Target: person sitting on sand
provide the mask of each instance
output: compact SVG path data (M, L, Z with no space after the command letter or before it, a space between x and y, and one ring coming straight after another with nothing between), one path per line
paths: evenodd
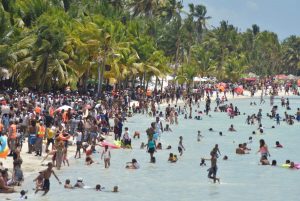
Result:
M280 143L279 141L276 141L275 145L276 143L276 147L274 148L283 148L283 147Z
M69 189L73 189L73 187L70 183L70 180L68 179L66 179L64 186L64 188Z
M1 169L0 174L0 193L14 193L15 191L13 187L9 187L7 184L7 179L8 175L7 171L9 170L6 169Z
M140 166L136 159L132 159L132 161L131 162L127 162L126 165L126 167L124 168L131 169L139 169L140 167Z
M234 124L231 124L228 130L228 131L232 132L236 132L236 130L233 125Z

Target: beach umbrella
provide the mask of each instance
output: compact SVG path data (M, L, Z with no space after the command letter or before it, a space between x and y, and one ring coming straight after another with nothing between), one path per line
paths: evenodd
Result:
M59 112L63 110L66 111L70 109L71 109L73 108L67 105L64 105L60 107L55 110L57 112Z

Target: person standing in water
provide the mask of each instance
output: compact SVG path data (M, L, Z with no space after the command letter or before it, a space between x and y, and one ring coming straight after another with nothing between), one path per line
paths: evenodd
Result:
M59 183L59 184L63 184L61 182L55 173L52 169L53 167L53 165L50 161L48 164L48 168L40 173L42 174L44 178L43 189L36 189L35 193L37 193L39 191L44 191L44 192L43 196L47 194L49 192L50 188L50 178L52 174L53 174Z
M268 147L263 139L260 139L259 144L260 142L260 146L259 149L257 153L261 153L261 158L265 157L267 159L268 156L271 156L269 152Z
M153 136L150 136L147 144L147 151L150 155L150 162L153 162L153 155L156 150L156 146L155 142L152 137Z
M212 179L214 182L215 184L217 180L220 184L220 178L218 178L216 177L217 173L217 153L213 151L210 153L211 157L210 159L202 159L205 160L210 160L211 162L211 167L207 170L209 171L208 176L208 178Z
M102 153L101 158L101 159L104 158L104 160L105 168L109 168L110 164L110 160L111 156L109 149L108 151L108 147L106 144L105 148Z
M178 150L180 154L181 157L183 153L183 149L184 151L185 149L183 145L183 141L182 143L183 139L183 138L181 135L179 138Z

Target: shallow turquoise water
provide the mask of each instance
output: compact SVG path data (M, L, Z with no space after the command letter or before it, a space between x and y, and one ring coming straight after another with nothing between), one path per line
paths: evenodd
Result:
M277 201L288 200L293 201L300 200L299 186L300 182L300 170L291 170L279 167L264 166L258 165L260 156L256 153L259 139L264 138L269 147L271 155L270 161L276 159L278 164L282 164L287 159L300 163L299 153L300 123L296 122L292 127L283 122L280 126L276 126L274 121L266 117L266 112L270 113L270 107L268 102L262 106L249 106L249 99L229 101L240 108L241 113L257 113L259 108L262 108L264 117L262 121L265 131L265 135L252 135L252 131L256 130L258 126L250 126L245 123L246 115L240 115L232 120L224 113L211 113L212 118L204 116L202 121L192 120L185 120L180 116L178 126L171 126L173 133L163 133L161 140L164 149L168 144L172 145L172 150L161 150L156 153L156 164L149 164L149 154L144 150L139 149L141 142L146 142L146 136L145 131L154 119L139 115L133 116L126 125L132 133L137 129L143 133L141 139L133 141L133 150L112 150L111 168L105 169L98 153L92 157L101 163L87 167L82 160L72 160L70 168L63 168L61 172L56 171L61 181L69 178L73 185L78 177L83 177L85 184L93 187L99 183L109 191L115 184L119 186L120 193L102 192L97 192L92 189L86 189L66 190L58 184L54 177L51 178L51 189L47 196L41 198L41 193L33 195L32 191L28 193L31 200L109 200L113 201L166 200L183 201L204 200L229 201L240 199L247 201L257 200L262 201ZM200 157L209 157L209 153L215 144L219 144L222 155L218 161L218 175L221 179L221 184L214 184L207 177L207 170L210 164L208 160L205 167L199 167ZM178 139L181 134L186 150L175 165L167 162L169 152L178 153L177 149ZM235 149L239 143L247 142L249 136L253 136L253 143L248 145L252 149L250 154L240 156L235 154ZM124 168L126 162L131 161L132 158L136 158L142 167L138 170L128 170ZM300 105L300 97L290 97L290 104L292 109L288 113L293 114ZM32 189L34 185L28 178L24 185L25 189ZM197 142L197 130L201 130L204 137L201 142ZM284 149L277 149L273 148L278 139L283 145ZM231 133L226 130L233 123L238 132ZM279 111L282 117L284 111L280 105L280 100L276 98L275 102L279 107ZM207 132L211 127L218 131L222 131L224 136L219 136L217 132ZM224 162L221 158L226 154L230 159ZM271 129L271 125L275 125L276 129ZM203 102L201 107L203 111Z

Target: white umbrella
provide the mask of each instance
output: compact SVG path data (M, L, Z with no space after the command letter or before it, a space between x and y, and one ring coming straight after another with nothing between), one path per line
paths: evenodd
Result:
M61 110L67 111L69 109L73 109L73 108L67 105L64 105L60 107L55 110L56 111L63 111Z

